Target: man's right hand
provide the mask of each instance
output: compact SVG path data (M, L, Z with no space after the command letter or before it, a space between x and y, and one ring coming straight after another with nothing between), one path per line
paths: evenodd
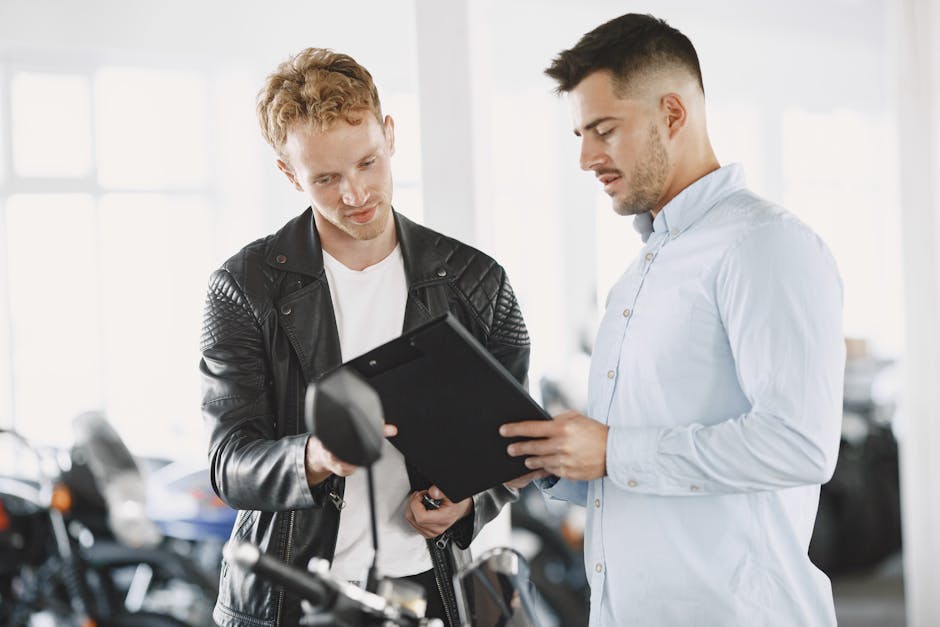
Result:
M317 485L333 474L344 477L350 476L359 467L342 461L325 448L319 439L311 435L308 439L305 451L305 468L308 485ZM389 424L384 424L384 437L394 437L397 433L397 427Z

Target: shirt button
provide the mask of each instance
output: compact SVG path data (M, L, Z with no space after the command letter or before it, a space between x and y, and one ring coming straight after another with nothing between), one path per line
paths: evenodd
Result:
M613 370L609 370L607 373L608 380L609 379L613 379L615 376L615 371Z
M698 492L700 488L699 487L698 485L691 485L690 490L693 492Z
M632 479L627 482L628 486L632 488L637 487L638 484L636 480L635 480Z
M652 261L653 257L654 257L653 253L648 253L645 255L645 259L647 262Z
M595 499L594 504L596 508L600 508L601 503L600 499Z
M278 264L283 264L287 262L287 257L282 254L278 254L275 259Z
M290 315L292 312L292 307L289 305L283 305L280 310L283 315Z
M603 570L603 568L602 563L598 562L595 566L595 570L597 573L601 573Z
M623 310L622 314L625 318L629 317L632 313L632 311L628 308L624 310Z

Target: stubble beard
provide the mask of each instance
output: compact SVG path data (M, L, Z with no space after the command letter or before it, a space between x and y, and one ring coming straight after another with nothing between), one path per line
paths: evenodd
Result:
M360 225L344 217L351 208L342 204L331 212L335 218L329 221L339 230L358 241L369 241L375 239L384 233L392 219L391 203L388 195L383 193L377 204L376 213L371 223Z
M641 214L652 210L662 196L668 174L669 164L669 158L655 125L650 123L645 157L637 162L630 175L630 191L627 197L614 203L614 209L617 214L624 216Z

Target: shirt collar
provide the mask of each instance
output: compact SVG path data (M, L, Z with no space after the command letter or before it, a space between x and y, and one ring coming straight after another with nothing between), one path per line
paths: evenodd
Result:
M650 212L646 212L636 215L634 219L634 229L641 234L643 241L647 241L652 232L669 232L674 238L695 223L720 201L732 193L745 187L743 168L738 164L730 164L707 174L686 187L663 207L654 220Z

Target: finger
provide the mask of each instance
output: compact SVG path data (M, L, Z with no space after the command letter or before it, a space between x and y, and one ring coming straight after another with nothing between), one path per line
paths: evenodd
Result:
M336 466L332 473L342 477L348 477L352 475L355 471L357 467L341 463Z
M543 420L537 421L526 421L502 424L499 430L500 435L507 437L547 437L552 434L555 425L554 421Z
M507 446L507 453L511 456L516 457L524 455L545 455L557 453L559 445L556 439L548 438L514 443Z
M510 488L521 489L525 487L534 480L544 478L550 475L550 473L544 470L536 470L525 474L510 481L504 483L503 485Z
M446 495L435 485L432 485L428 490L428 494L435 499L446 499Z
M533 456L527 457L524 461L526 467L537 471L541 470L551 472L558 466L558 456L548 455L550 456Z
M413 503L409 503L409 505L405 510L405 516L406 520L410 525L416 529L418 529L418 525L415 516L415 512L413 508Z
M395 437L398 433L398 429L396 425L386 423L383 428L384 437L388 438L389 437Z
M442 529L440 532L429 528L420 528L416 528L416 529L420 535L426 539L432 539L438 536L444 531Z
M425 509L421 502L421 492L413 492L409 498L406 510L408 514L410 514L413 520L416 513L419 513Z
M572 479L571 468L562 455L549 455L547 456L535 456L526 458L525 463L526 466L533 469L543 470L560 478Z

